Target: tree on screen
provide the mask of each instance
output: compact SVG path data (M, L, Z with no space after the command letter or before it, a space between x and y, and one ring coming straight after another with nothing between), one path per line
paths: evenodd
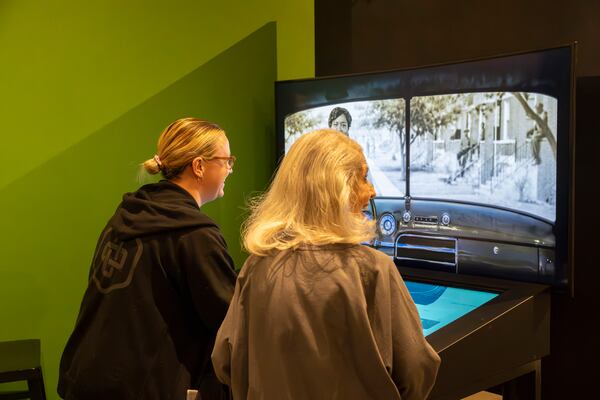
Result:
M430 134L436 137L438 132L444 127L456 121L462 110L465 102L472 101L471 95L443 95L439 96L416 97L411 100L411 124L410 145L418 138L426 134ZM367 125L377 129L384 128L396 133L400 139L401 151L397 155L400 159L403 171L406 158L405 115L405 103L403 99L395 99L391 100L383 100L371 102L367 115L371 115Z
M519 103L523 108L528 117L532 119L536 123L540 130L542 137L546 139L551 147L555 160L557 156L557 147L556 138L554 134L550 128L548 124L547 118L543 118L542 116L532 109L527 100L529 96L527 93L515 92L514 91L513 95Z
M285 140L286 146L290 145L301 135L308 132L314 128L318 125L318 120L310 115L306 112L298 112L289 116L285 120Z
M411 98L411 144L418 137L427 134L431 134L436 138L438 132L443 128L455 122L466 107L472 103L472 94L467 94L463 95L459 94L451 95L427 96Z
M529 118L533 120L539 129L541 137L546 139L552 151L555 161L557 156L557 147L556 136L548 124L547 113L539 113L531 107L529 103L530 93L522 92L491 92L485 94L486 98L493 101L478 105L484 113L488 113L492 111L495 104L500 102L506 95L512 95L517 101Z
M381 100L370 102L369 108L365 114L369 116L365 122L365 126L377 129L383 128L388 130L397 134L400 140L400 150L399 154L394 154L393 157L395 159L399 158L402 172L404 170L405 158L405 140L404 136L405 124L405 104L403 99L393 99L391 100Z

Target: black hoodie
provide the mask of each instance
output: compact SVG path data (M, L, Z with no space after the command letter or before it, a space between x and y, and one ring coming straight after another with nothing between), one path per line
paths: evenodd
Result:
M61 359L58 392L64 399L165 399L184 400L187 389L211 384L213 374L210 358L215 335L225 315L232 295L236 277L232 260L227 251L226 244L216 223L201 212L193 197L182 188L168 181L142 186L137 192L127 194L100 236L92 262L88 283L74 331L67 344Z

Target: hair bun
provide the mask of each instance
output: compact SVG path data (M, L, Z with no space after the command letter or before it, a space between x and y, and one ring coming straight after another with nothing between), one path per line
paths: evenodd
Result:
M154 155L153 158L154 162L155 161L159 171L162 171L164 167L158 155Z

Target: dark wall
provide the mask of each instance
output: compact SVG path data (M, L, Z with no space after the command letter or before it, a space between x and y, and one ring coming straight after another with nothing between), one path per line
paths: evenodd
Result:
M315 0L316 75L323 76L414 67L552 47L578 42L576 117L574 240L575 298L553 294L551 322L551 355L543 361L543 399L582 398L599 390L595 372L599 354L597 332L589 326L599 314L600 305L594 290L600 283L600 270L594 250L600 235L592 222L599 219L595 205L600 197L597 152L600 147L600 118L598 114L600 89L600 0L559 0L551 2L538 0L508 0L496 2L467 0L451 2L446 0Z
M597 257L600 234L594 222L599 210L600 182L598 175L598 149L600 149L600 119L598 113L600 93L600 76L577 78L576 120L575 182L574 253L574 277L575 297L555 296L552 301L551 356L546 365L547 372L544 387L549 399L568 398L568 390L574 390L588 398L590 393L598 392L600 385L597 372L598 357L600 354L597 328L592 328L592 321L600 315L600 306L598 286L600 282L600 270Z
M495 2L476 0L449 1L445 0L315 0L316 45L316 75L320 76L401 68L426 65L564 45L574 41L579 41L578 76L600 76L600 0L558 0L550 2L546 0L508 0Z

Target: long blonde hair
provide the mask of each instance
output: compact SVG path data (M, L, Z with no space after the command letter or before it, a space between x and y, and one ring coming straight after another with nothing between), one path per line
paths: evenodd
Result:
M365 179L362 175L362 166L365 160L361 147L354 141L340 132L330 129L322 129L303 135L293 144L281 164L269 188L265 194L250 203L251 215L244 225L242 234L244 246L248 252L261 256L268 255L273 249L281 250L296 247L303 243L317 245L336 243L359 243L374 238L374 223L366 219L362 214L354 211L356 200L356 190L359 179Z
M157 152L155 156L145 161L142 165L143 169L148 173L153 175L161 172L165 179L171 179L177 177L193 159L199 156L209 159L213 157L218 151L218 145L226 136L224 130L214 123L204 120L196 118L183 118L177 120L164 129L159 138L157 146Z

